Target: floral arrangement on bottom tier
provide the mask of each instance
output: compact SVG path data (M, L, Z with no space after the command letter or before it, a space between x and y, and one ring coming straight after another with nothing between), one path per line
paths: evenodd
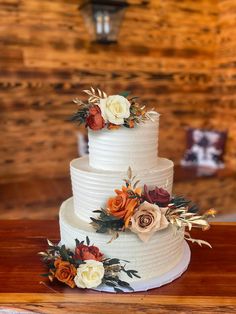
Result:
M65 245L60 246L54 244L48 240L49 248L44 252L37 253L41 256L43 262L45 263L49 270L49 272L41 276L48 277L51 282L56 279L72 288L78 287L79 288L96 288L100 285L103 284L113 288L117 292L123 292L123 289L133 290L129 283L120 279L119 274L124 271L130 278L136 277L140 278L136 270L127 270L118 258L107 258L100 252L99 248L93 245L90 245L90 241L88 237L86 237L86 243L77 239L75 240L76 246L74 251L66 248ZM123 262L128 263L128 261L124 261Z
M97 218L90 217L92 225L98 233L108 233L112 234L111 242L119 236L119 232L129 230L137 235L144 242L148 241L155 233L168 227L170 224L176 228L176 232L180 229L189 229L190 232L193 227L205 230L210 228L208 219L215 216L216 211L213 209L208 210L202 215L198 214L198 208L188 200L181 196L171 197L169 193L165 189L156 187L152 190L148 189L147 185L140 187L138 186L139 180L134 182L136 177L132 175L131 167L127 172L128 179L124 179L125 185L119 190L115 190L116 195L108 199L105 208L93 211L99 214ZM191 238L189 233L185 230L185 239L200 245L204 244L212 247L209 243L205 241Z

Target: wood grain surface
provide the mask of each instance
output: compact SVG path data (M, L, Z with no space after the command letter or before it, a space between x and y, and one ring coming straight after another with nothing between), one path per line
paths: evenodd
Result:
M0 200L1 204L0 209L0 215L1 219L56 219L58 216L59 207L63 201L72 195L71 181L69 177L64 178L55 178L33 179L25 181L0 184Z
M45 270L36 253L46 248L46 237L53 241L58 241L59 237L58 223L54 220L49 221L21 221L0 221L0 241L1 259L0 278L1 282L0 289L0 308L15 308L32 311L36 313L65 313L69 311L73 313L150 313L236 313L236 307L236 227L236 223L214 224L208 232L194 231L191 235L208 241L212 244L213 249L191 245L192 258L189 267L182 277L170 284L145 292L118 295L91 291L85 291L77 289L72 290L57 283L51 284L47 282L43 284L41 275Z
M216 47L215 54L214 77L215 93L219 102L214 108L211 118L211 125L216 128L220 125L222 129L228 129L229 131L226 159L236 170L236 118L236 101L235 97L236 87L235 83L236 73L236 56L235 52L236 42L235 36L236 32L236 3L232 0L218 0L218 8L219 12L217 22L217 28Z
M235 165L235 141L233 137L235 130L235 124L232 118L235 114L234 107L222 107L219 98L219 93L215 93L215 85L220 86L215 80L214 73L216 56L216 49L220 49L216 43L219 7L215 0L183 1L163 0L152 0L147 4L130 6L127 10L121 27L117 44L106 46L92 43L82 17L78 9L78 1L51 0L0 0L0 96L1 124L0 181L8 182L31 177L66 177L68 162L77 155L76 142L76 127L65 121L75 108L71 101L76 96L81 96L81 90L91 85L99 87L110 93L116 93L122 90L130 90L152 106L156 107L161 114L160 139L160 155L179 162L185 147L185 130L187 126L225 128L229 128L231 138L226 160L229 165ZM218 123L222 113L226 108L230 123ZM228 1L220 1L223 9ZM141 1L134 1L138 3L145 3Z

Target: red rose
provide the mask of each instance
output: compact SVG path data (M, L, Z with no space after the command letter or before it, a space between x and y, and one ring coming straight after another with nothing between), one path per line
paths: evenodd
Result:
M90 107L89 110L89 114L92 115L101 114L101 111L99 106L98 105L94 105Z
M148 189L147 185L144 185L144 192L143 196L144 200L152 204L156 204L160 206L164 207L168 205L170 201L170 195L167 191L162 188L160 188L156 187L154 190L148 191Z
M75 255L76 259L79 259L83 261L86 260L91 260L102 261L103 257L103 255L96 246L89 246L82 244L81 244L77 246L75 250Z
M93 130L99 130L105 127L105 122L101 114L101 111L99 107L100 106L94 105L93 106L89 108L89 115L86 119L86 126L87 126Z

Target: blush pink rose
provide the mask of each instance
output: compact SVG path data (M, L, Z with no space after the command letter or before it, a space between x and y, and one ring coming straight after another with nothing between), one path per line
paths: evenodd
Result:
M131 225L130 230L138 235L141 240L145 242L149 240L154 233L160 230L167 228L167 227L169 223L165 215L167 208L160 208L158 205L149 203L145 201L145 202L141 204L135 212L131 219Z

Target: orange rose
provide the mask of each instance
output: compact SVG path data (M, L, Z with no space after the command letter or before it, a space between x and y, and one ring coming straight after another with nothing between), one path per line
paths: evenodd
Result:
M75 286L74 279L75 275L76 277L77 271L75 267L75 266L66 261L62 261L61 259L57 259L54 263L55 268L56 268L54 276L60 281L66 284L72 288L76 287Z
M114 123L109 123L107 128L110 130L115 130L120 128L120 125L112 124Z
M130 120L129 123L129 128L134 128L134 124L135 126L134 120Z
M118 190L115 190L117 196L114 197L109 199L107 204L108 210L109 208L110 213L117 217L122 218L125 216L125 210L124 212L125 205L127 201L129 195L123 186L122 191Z
M126 212L124 219L125 223L125 228L127 228L131 219L131 218L133 215L135 208L137 208L138 207L140 202L138 198L133 198L128 200L125 208Z
M134 193L139 195L140 197L141 195L141 189L139 188L132 190L129 186L128 188L123 186L121 190L115 190L116 196L112 198L109 199L107 203L107 207L110 214L114 216L119 218L123 218L125 222L125 227L127 228L134 211L135 208L137 208L140 202L138 197L132 198L129 195Z

